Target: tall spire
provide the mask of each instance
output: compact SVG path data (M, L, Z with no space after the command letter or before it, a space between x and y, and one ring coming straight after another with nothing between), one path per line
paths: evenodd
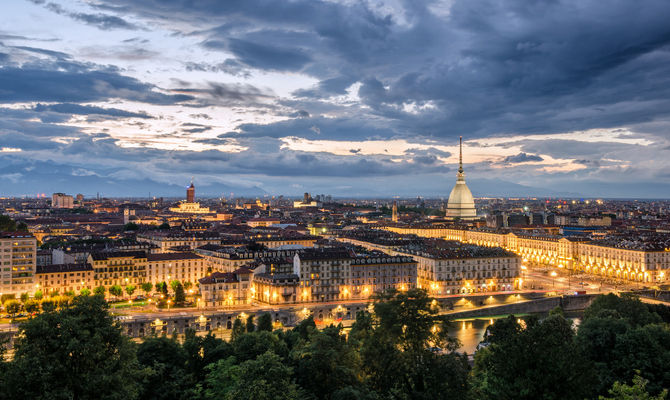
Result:
M462 174L463 172L462 150L462 136L459 136L459 168L458 170L459 174Z

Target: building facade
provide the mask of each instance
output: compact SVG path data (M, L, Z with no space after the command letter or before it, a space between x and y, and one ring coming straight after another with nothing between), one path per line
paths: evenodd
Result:
M37 240L31 233L17 232L7 232L5 233L0 233L0 293L5 294L13 294L30 293L34 292L35 287L36 254Z

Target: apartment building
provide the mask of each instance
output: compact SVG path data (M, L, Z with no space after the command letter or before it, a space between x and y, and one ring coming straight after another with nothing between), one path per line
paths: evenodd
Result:
M253 273L250 269L242 267L232 272L215 272L198 280L202 305L206 307L231 306L251 303L252 299L251 281Z
M136 286L149 280L147 253L140 251L108 251L106 252L94 252L89 255L88 262L94 268L94 280L96 286L103 286L108 288L114 285L118 285L123 286L132 285Z
M63 293L68 291L72 291L78 294L84 289L92 290L95 286L94 273L92 265L87 263L82 263L78 264L55 264L36 267L36 290L40 290L45 294L56 292Z
M173 253L151 254L147 254L147 267L148 281L154 284L161 282L169 282L173 280L178 280L183 283L188 282L194 284L207 275L208 267L203 257L191 252L185 252L181 253Z
M37 240L32 234L25 232L5 232L0 234L0 293L5 294L12 294L31 293L35 291L36 248L37 244Z

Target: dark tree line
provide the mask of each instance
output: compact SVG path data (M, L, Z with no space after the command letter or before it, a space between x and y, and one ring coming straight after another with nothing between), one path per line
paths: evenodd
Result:
M125 337L108 312L106 303L100 295L75 297L69 306L41 314L23 324L11 361L0 363L0 399L35 398L64 399L329 399L579 399L605 397L616 399L661 399L670 382L670 330L657 310L629 297L602 296L587 310L578 332L559 310L542 319L529 318L522 324L513 317L497 321L488 331L489 346L477 353L474 367L470 369L466 357L455 352L460 344L447 335L448 321L438 311L425 291L412 290L405 292L388 292L376 297L373 313L360 313L347 336L340 325L317 329L311 316L291 330L273 330L272 318L267 313L236 320L230 342L188 331L182 341L167 337L151 337L138 344Z

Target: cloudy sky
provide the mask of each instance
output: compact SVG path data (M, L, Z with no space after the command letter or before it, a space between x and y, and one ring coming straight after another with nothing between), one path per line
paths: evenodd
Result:
M180 193L193 175L201 194L298 194L305 191L345 196L447 196L455 180L459 135L463 135L467 178L475 195L566 195L614 197L670 197L670 1L565 0L539 1L263 0L14 0L3 3L0 19L0 195L48 193L55 191L139 195Z

